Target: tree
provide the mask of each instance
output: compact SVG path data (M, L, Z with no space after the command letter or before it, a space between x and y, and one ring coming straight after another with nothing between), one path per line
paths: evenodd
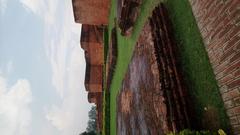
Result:
M78 135L97 135L97 130L96 132L97 125L97 121L96 110L96 106L92 106L91 110L88 112L88 114L89 118L87 127L85 132L84 132Z
M86 129L87 132L92 132L92 131L96 133L97 124L97 120L95 119L97 119L96 112L96 106L92 106L92 107L88 114L89 118L88 125Z
M90 132L86 132L86 131L80 134L81 135L98 135L94 132L92 131Z

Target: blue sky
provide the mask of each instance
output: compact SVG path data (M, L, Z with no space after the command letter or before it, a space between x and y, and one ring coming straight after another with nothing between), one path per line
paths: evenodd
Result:
M87 101L87 94L84 87L85 65L84 53L80 46L80 37L81 25L74 22L72 10L71 0L0 0L0 133L4 135L76 135L85 130L88 118L88 112L91 106Z

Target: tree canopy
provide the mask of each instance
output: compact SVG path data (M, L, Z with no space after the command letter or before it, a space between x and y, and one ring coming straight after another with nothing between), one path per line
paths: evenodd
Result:
M97 126L97 121L96 110L96 106L92 106L91 110L88 112L88 116L89 118L87 127L85 132L84 132L79 135L97 135L97 128L96 130Z

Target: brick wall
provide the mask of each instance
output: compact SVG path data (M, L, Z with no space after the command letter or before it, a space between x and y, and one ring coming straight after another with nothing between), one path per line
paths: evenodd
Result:
M215 74L225 106L228 116L229 116L232 127L235 134L240 134L240 0L189 0L192 7L193 13L196 19L199 28L203 38L207 52Z
M81 35L81 39L80 44L81 42L81 47L84 49L85 53L85 57L87 62L92 65L103 65L103 56L104 58L103 53L103 30L102 28L98 26L92 25L83 24L82 27Z
M79 23L85 24L100 25L106 25L108 24L108 20L110 5L110 0L72 0L74 16L76 22Z

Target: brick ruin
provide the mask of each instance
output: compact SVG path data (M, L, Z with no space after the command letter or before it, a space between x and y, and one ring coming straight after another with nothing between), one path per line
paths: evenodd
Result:
M86 64L85 83L85 87L88 92L88 99L89 103L94 103L97 107L97 128L99 132L102 127L102 100L103 80L103 32L103 28L100 26L84 24L82 25L81 38L81 46L85 53Z
M102 77L103 65L103 38L102 40L103 34L103 29L99 26L85 24L82 25L81 40L81 46L85 53L86 65L85 84L86 90L89 92L102 92L102 81L103 75Z
M129 36L131 34L133 27L134 24L137 18L140 11L140 6L142 2L142 0L117 0L118 4L117 5L117 16L118 24L121 30L121 34L124 35Z
M72 0L73 10L74 14L75 22L84 24L99 25L106 25L108 24L108 20L110 5L110 0Z
M190 127L190 122L189 118L190 114L189 108L188 97L186 89L184 85L183 80L182 72L178 66L179 62L177 60L178 55L176 44L172 35L172 31L170 27L171 26L170 21L168 17L167 11L163 4L161 4L155 8L150 19L150 23L152 31L152 35L153 39L156 58L158 62L158 66L161 89L166 100L165 101L167 105L167 121L170 131L178 131L185 128Z
M88 91L88 99L89 103L94 103L97 108L97 131L101 131L102 127L102 104L103 92L102 94L103 88L103 63L104 59L103 32L104 26L108 24L108 20L110 5L110 0L72 0L73 11L74 17L76 23L81 23L82 25L81 38L80 42L81 44L81 48L84 50L86 63L85 84L86 91Z
M240 134L240 1L238 0L189 0L190 4L201 34L211 63L214 71L215 76L219 86L221 95L224 102L227 113L230 119L230 123L232 126L234 134Z

